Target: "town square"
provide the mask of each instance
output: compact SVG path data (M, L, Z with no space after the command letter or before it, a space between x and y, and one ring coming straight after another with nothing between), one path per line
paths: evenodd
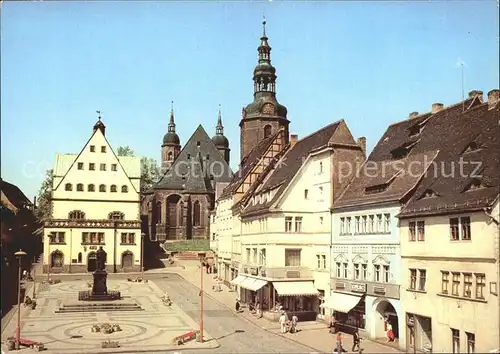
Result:
M500 353L500 108L498 36L498 2L285 2L96 2L2 2L2 124L1 231L2 352L43 352L61 354L150 353Z

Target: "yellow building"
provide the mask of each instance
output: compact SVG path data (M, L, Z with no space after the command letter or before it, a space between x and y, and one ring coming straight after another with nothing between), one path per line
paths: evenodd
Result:
M106 267L109 272L120 272L140 269L141 254L140 189L140 157L117 157L105 136L105 127L100 118L93 128L93 133L79 154L57 154L54 169L54 177L52 189L52 214L50 219L45 222L44 233L44 266L45 272L50 264L50 272L64 272L77 273L95 270L96 251L101 245L107 254Z
M488 95L488 101L467 111L455 118L443 117L440 126L453 128L434 131L434 139L448 142L441 149L412 197L400 214L401 258L401 305L405 320L400 339L401 343L409 352L422 351L457 353L485 353L500 349L499 250L499 219L500 145L498 129L499 106L498 102L499 90L491 90Z

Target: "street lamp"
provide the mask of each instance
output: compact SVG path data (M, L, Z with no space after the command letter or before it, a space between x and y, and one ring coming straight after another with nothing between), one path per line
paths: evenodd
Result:
M18 259L19 260L18 277L18 302L17 317L16 338L16 349L19 350L20 348L20 329L21 309L21 275L22 261L22 257L27 255L25 252L20 249L19 251L14 254Z
M200 331L199 342L203 344L204 338L204 329L203 318L204 304L203 275L203 267L202 263L205 258L206 253L204 252L198 252L198 254L200 261Z
M142 233L141 234L141 256L140 260L141 272L141 279L144 279L144 242L146 234L144 232Z
M52 235L50 234L48 235L47 236L48 240L47 253L47 284L50 284L50 276L51 260L50 247L52 239Z

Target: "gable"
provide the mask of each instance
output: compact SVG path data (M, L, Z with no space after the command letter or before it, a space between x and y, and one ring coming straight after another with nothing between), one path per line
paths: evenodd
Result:
M339 122L338 126L333 134L331 140L330 138L330 142L337 144L356 145L358 145L344 120L343 119Z
M338 263L348 263L348 259L344 254L341 254L337 255L334 259L335 262Z
M99 185L105 185L108 193L111 185L116 185L118 192L112 194L119 200L129 200L132 195L137 195L139 190L138 185L133 184L130 177L113 150L106 138L98 128L84 146L78 155L68 154L60 154L56 155L56 167L57 173L63 173L71 158L73 160L70 166L68 167L63 176L54 179L53 190L58 196L54 197L66 197L73 196L76 191L76 185L80 183L84 185L84 192L86 193L88 184L94 184L96 192L92 193L92 199L107 199L109 195L98 191ZM140 171L140 157L131 157L128 161L128 165L131 170ZM66 191L64 186L68 183L72 185L72 191ZM121 193L121 186L127 186L128 193ZM78 167L81 162L83 165L83 169L79 171ZM94 164L94 170L90 170L90 164ZM112 165L116 165L116 171L112 171ZM101 170L101 163L105 166L105 170ZM94 152L91 151L91 146L94 146ZM101 152L103 147L105 152Z

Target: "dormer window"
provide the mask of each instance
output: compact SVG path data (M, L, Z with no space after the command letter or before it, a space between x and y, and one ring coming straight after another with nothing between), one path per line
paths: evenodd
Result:
M478 189L487 188L487 186L479 179L475 178L466 186L463 192L473 191Z
M392 150L391 153L393 159L400 159L404 158L410 153L413 148L418 142L420 140L417 140L417 141L405 143L399 147Z
M431 189L427 189L422 195L420 198L421 199L437 197L439 196L439 194L435 192L435 191Z
M410 137L416 136L420 134L427 123L429 121L430 117L408 128Z
M481 149L476 142L472 141L474 142L469 143L465 149L464 148L463 154L465 154L478 151L481 150Z
M395 174L389 179L384 183L369 186L365 188L365 194L374 194L381 193L387 190L392 183L393 183L396 178L401 172L398 172Z

